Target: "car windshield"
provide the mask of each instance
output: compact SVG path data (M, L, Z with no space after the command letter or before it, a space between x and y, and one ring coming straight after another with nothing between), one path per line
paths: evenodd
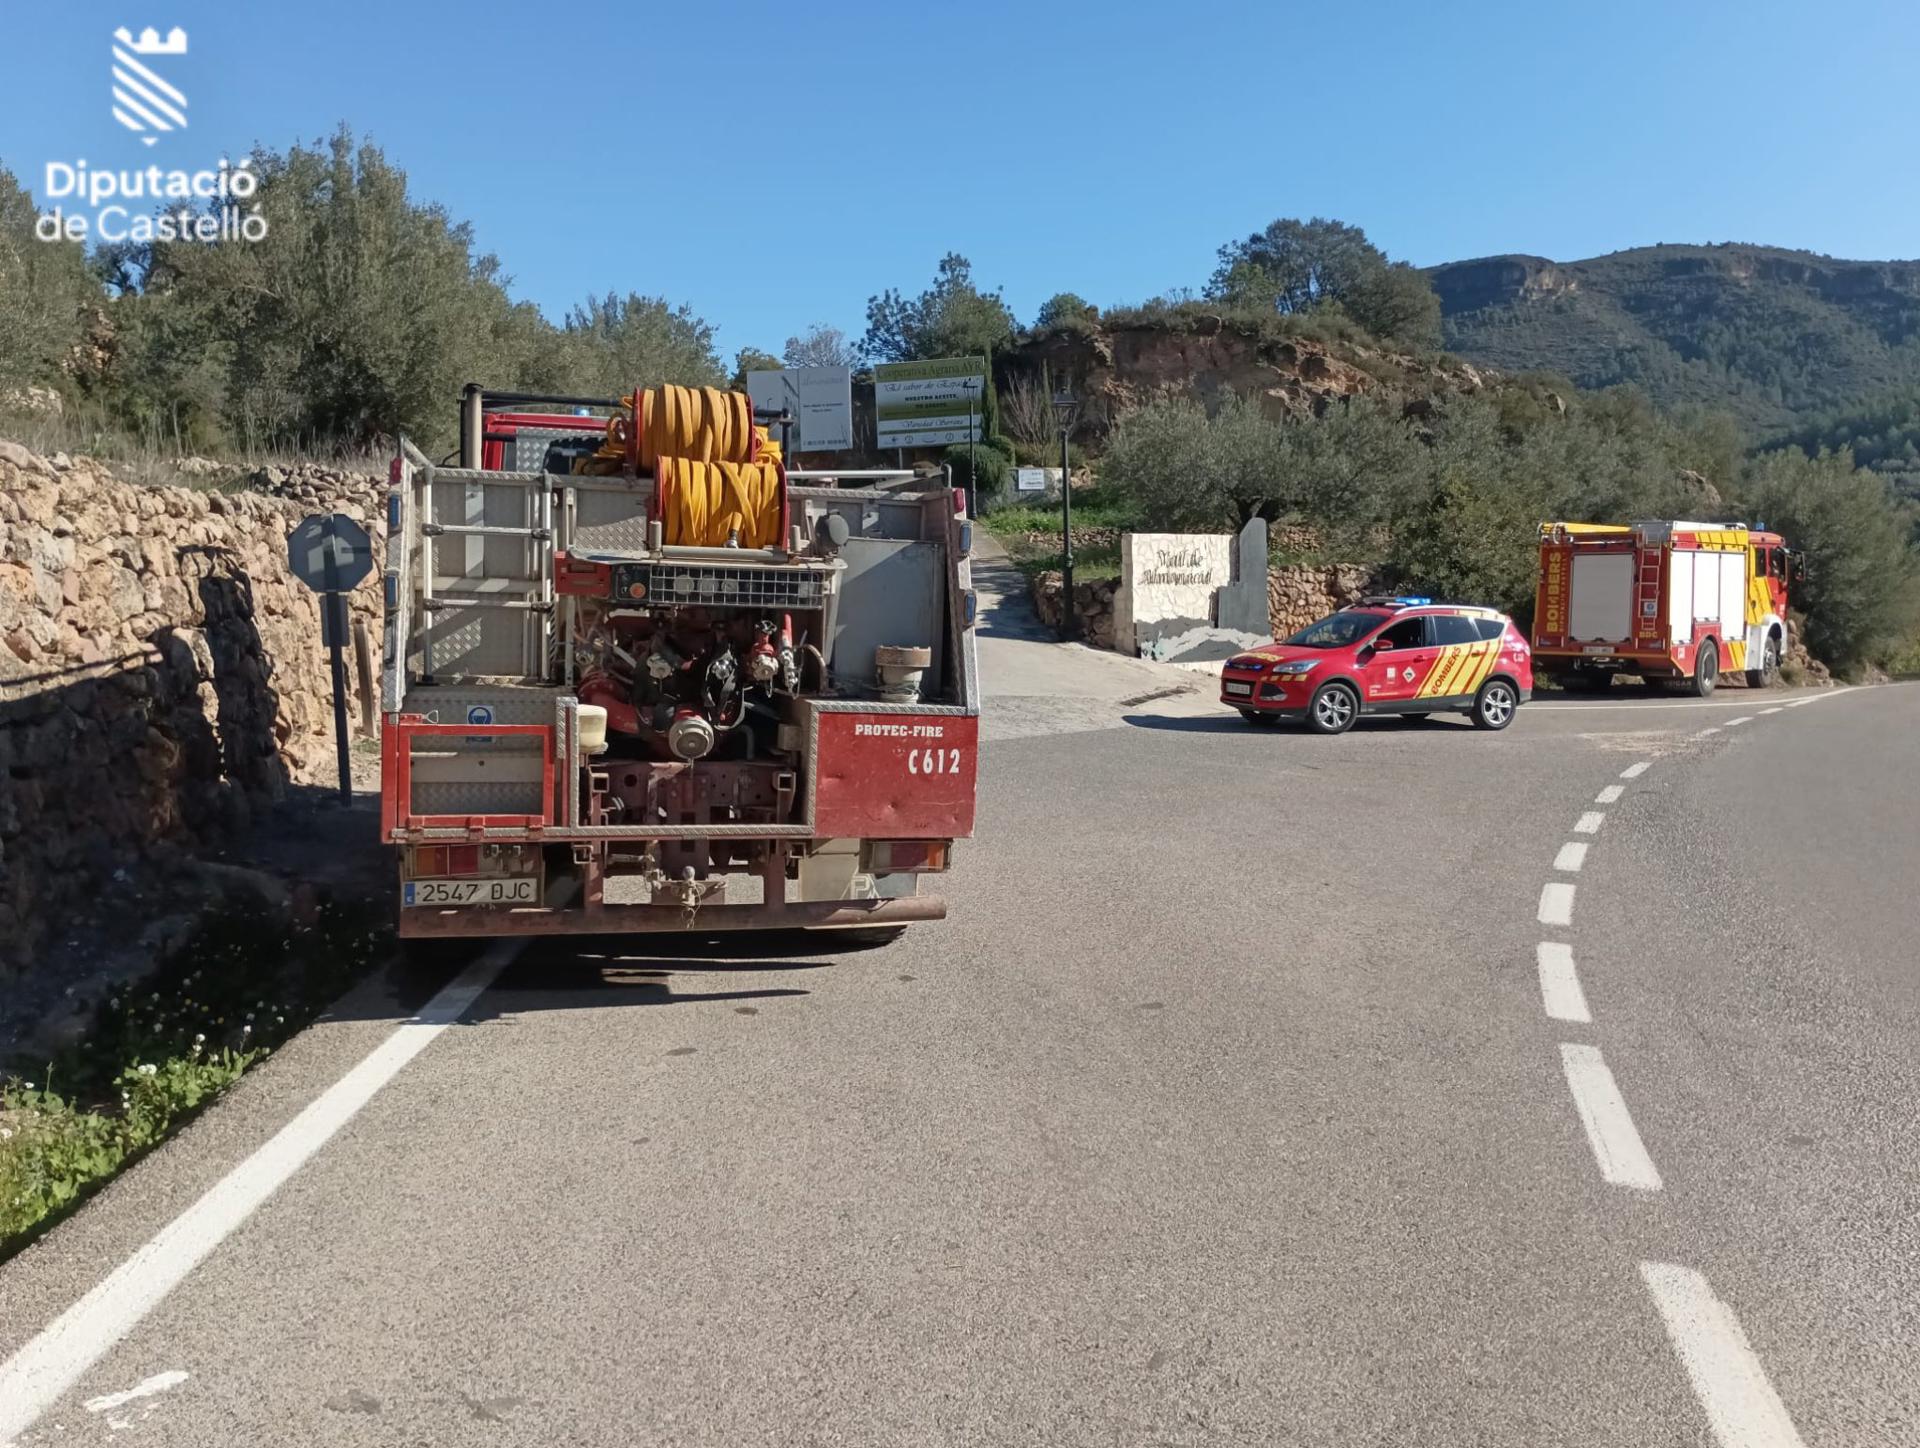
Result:
M1365 637L1389 616L1373 610L1343 610L1320 620L1281 642L1291 645L1319 649L1332 649L1350 646Z

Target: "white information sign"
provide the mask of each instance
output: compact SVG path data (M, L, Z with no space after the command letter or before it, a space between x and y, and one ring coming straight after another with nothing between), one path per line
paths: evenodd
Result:
M1015 490L1019 493L1044 493L1047 489L1049 474L1049 469L1037 467L1020 467L1016 473Z
M747 377L748 390L755 413L787 411L793 415L791 451L797 454L850 450L854 445L851 394L851 368L821 366L750 372ZM780 437L778 424L768 426L776 442Z

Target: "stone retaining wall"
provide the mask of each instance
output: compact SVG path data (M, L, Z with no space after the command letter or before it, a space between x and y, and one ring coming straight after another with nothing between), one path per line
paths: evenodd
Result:
M1119 585L1117 578L1086 581L1076 580L1074 593L1081 640L1091 646L1108 649L1114 648L1114 597ZM1063 576L1055 570L1036 574L1031 585L1031 593L1037 614L1048 627L1057 629L1062 621Z
M1285 638L1332 612L1347 607L1369 593L1379 591L1374 569L1366 565L1345 565L1299 566L1269 569L1268 588L1270 624L1275 638Z
M306 511L345 511L378 532L378 479L353 477L334 500L285 501L253 494L134 486L91 459L45 458L0 441L0 976L18 971L70 911L84 907L94 880L137 862L149 845L197 843L243 826L255 807L295 787L333 781L331 686L316 597L287 572L286 534ZM377 578L354 594L354 611L379 639Z

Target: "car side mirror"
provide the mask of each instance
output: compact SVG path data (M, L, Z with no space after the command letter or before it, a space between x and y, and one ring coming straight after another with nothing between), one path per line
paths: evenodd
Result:
M1396 646L1391 640L1379 639L1368 645L1369 649L1376 652L1385 651L1392 651Z

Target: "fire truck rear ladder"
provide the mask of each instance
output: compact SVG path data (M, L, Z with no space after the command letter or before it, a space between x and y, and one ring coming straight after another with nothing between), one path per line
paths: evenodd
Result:
M487 473L483 485L496 487L524 481L524 523L518 526L437 522L435 515L435 483L464 481L475 491L482 485L480 475L469 470L428 467L417 468L415 492L419 519L421 559L420 605L429 626L434 612L469 609L525 610L530 615L522 639L522 676L531 681L545 678L552 650L554 605L552 496L557 480L545 473L525 475L523 480L509 474ZM493 538L525 538L526 577L490 579L488 592L456 592L467 580L460 575L439 576L436 567L436 541L443 538L484 539ZM422 683L433 683L433 631L424 627L421 639Z
M1631 632L1636 639L1658 634L1658 613L1660 605L1662 566L1665 548L1648 548L1636 542L1635 551L1637 558L1636 617Z

